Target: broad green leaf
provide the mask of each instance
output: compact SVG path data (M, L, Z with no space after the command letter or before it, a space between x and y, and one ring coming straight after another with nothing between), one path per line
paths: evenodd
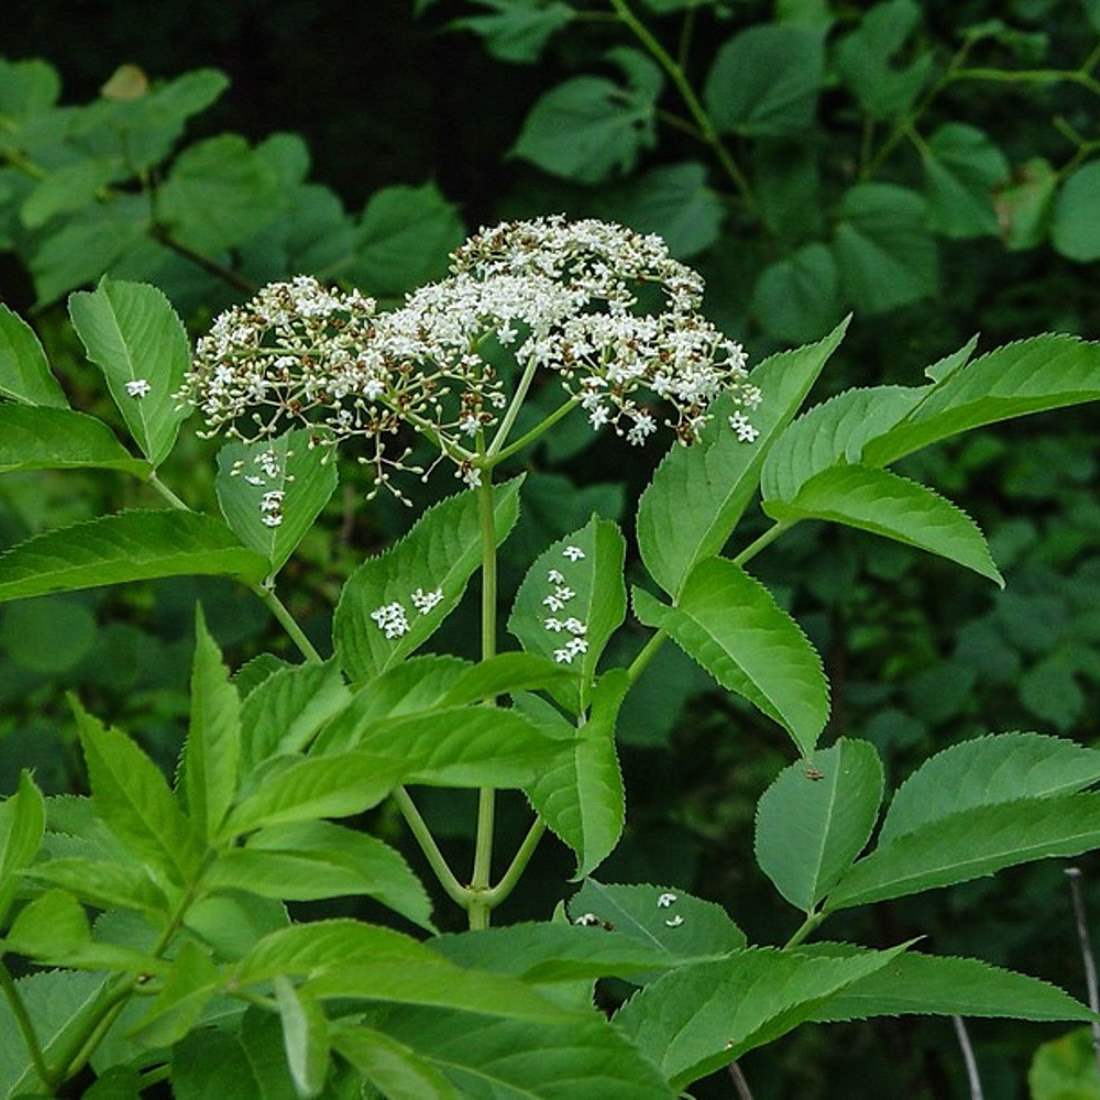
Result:
M603 884L590 877L568 903L568 913L574 924L587 925L593 924L631 939L664 960L667 967L674 967L703 956L722 955L746 947L745 935L720 906L666 886Z
M201 858L201 849L192 825L179 808L162 774L140 748L121 732L106 728L74 701L74 710L89 777L94 807L115 836L136 856L147 861L178 884L189 884L197 869Z
M1072 260L1085 263L1100 259L1100 163L1093 161L1082 166L1072 173L1062 186L1055 201L1051 231L1051 239L1056 251Z
M252 693L276 671L294 667L291 663L270 653L261 653L241 666L233 676L233 682L244 702Z
M52 171L38 183L23 202L20 211L23 223L30 228L41 227L58 214L71 212L86 206L95 200L97 193L119 173L120 163L108 158L89 158L76 161Z
M1089 401L1100 399L1100 343L1082 341L1072 336L1049 334L1005 345L982 356L953 373L934 387L897 425L866 444L862 460L871 465L885 465L951 435L1010 418Z
M37 535L0 555L0 602L27 597L146 579L185 575L229 575L249 583L261 581L268 569L265 559L239 545L227 527L210 517L174 510L124 512Z
M571 679L570 668L529 653L510 652L497 655L467 668L456 676L444 693L439 696L440 705L453 706L486 700L500 695L545 688L551 688Z
M370 896L424 928L431 930L431 904L423 887L399 852L372 836L328 822L318 821L266 828L250 836L246 846L223 852L204 880L211 889L235 889L287 901L305 901L344 896Z
M123 448L107 425L93 417L69 410L43 407L35 408L18 405L0 405L0 473L45 469L99 468L116 470L144 478L153 471L148 463L131 455Z
M0 302L0 396L28 405L67 409L68 402L59 384L51 372L40 342L31 326L5 305Z
M323 1011L314 999L302 993L285 977L279 976L274 981L276 999L282 1024L286 1060L299 1097L310 1098L320 1095L329 1066L329 1047L328 1024Z
M913 0L888 0L876 5L866 12L858 28L841 39L836 48L835 63L842 80L853 92L863 109L874 119L890 119L907 111L927 81L935 63L931 50L919 53L905 66L895 66L890 61L900 51L921 20L921 7Z
M278 668L246 695L240 711L241 735L241 772L245 776L270 757L304 750L322 726L347 705L351 697L334 662L311 662L303 665Z
M894 958L884 968L852 984L825 1002L811 1019L821 1022L836 1022L885 1015L924 1014L1023 1019L1036 1021L1091 1020L1091 1014L1087 1007L1050 983L973 959L937 956L908 952ZM860 957L867 950L848 944L813 944L800 946L799 952L817 957Z
M334 643L341 665L352 681L363 681L395 665L424 643L457 605L481 560L477 494L471 491L454 495L427 510L404 538L383 553L365 562L353 573L343 589L334 622ZM506 537L517 519L521 476L494 488L494 519L498 546ZM387 639L384 630L370 617L373 612L392 603L402 604L410 629L395 638ZM442 600L426 612L420 612L411 601L414 594L428 594L442 593Z
M539 774L527 790L529 800L546 825L570 847L577 857L576 880L590 874L614 849L620 839L625 822L625 793L615 745L615 725L618 712L630 684L624 670L615 669L601 677L593 695L591 713L587 721L576 729L568 742L562 744L553 763Z
M61 959L70 953L74 953L90 939L91 932L85 913L77 899L68 891L51 887L24 906L15 918L5 940L6 949L24 955L42 959Z
M965 512L927 487L885 470L863 465L833 466L821 472L802 485L792 500L767 500L763 506L766 513L779 522L791 523L806 519L818 519L853 527L941 556L992 580L1003 588L1004 581L993 560L982 532Z
M635 615L646 625L665 630L680 647L710 673L721 686L739 694L788 731L803 757L811 754L829 714L829 692L819 656L796 622L777 605L767 589L732 562L714 557L699 564L688 577L675 607L665 606L641 589L634 588Z
M334 450L324 445L312 445L313 432L307 428L286 433L275 439L248 443L228 443L218 452L216 486L220 508L227 522L245 545L261 554L270 562L272 575L279 571L309 530L336 488L338 477Z
M1015 732L974 738L949 747L927 760L897 790L886 815L877 841L881 845L960 811L1023 799L1058 797L1076 793L1100 780L1100 752L1067 740L1035 733Z
M841 202L839 223L835 231L833 248L845 292L858 311L868 314L882 313L936 294L939 283L937 247L927 227L927 211L925 201L913 191L892 184L863 182L849 189Z
M180 786L190 817L201 839L207 840L216 834L232 802L236 790L241 736L240 703L217 645L207 629L201 603L196 605L195 632L196 638L191 677L190 724L181 759Z
M761 474L761 490L765 501L794 499L802 485L818 474L838 463L860 463L867 441L885 433L914 408L928 391L928 387L879 386L847 390L813 407L788 426L768 452Z
M22 872L23 877L33 881L63 888L75 895L83 902L104 910L118 908L135 909L157 917L168 910L168 902L163 892L141 865L79 857L62 857L39 863Z
M278 174L267 158L252 149L242 136L223 134L190 145L177 157L158 194L158 215L178 239L198 251L215 254L244 241L272 220L277 211L281 191Z
M876 822L883 791L883 769L877 753L871 743L841 738L832 748L814 753L810 767L800 761L784 770L761 797L756 814L755 853L757 863L787 901L809 914L863 850Z
M157 466L169 455L187 410L177 396L190 361L189 341L179 317L161 291L146 284L111 280L104 277L94 292L78 292L69 298L69 314L90 360L102 370L112 396L138 446L153 465Z
M508 622L508 628L526 650L575 669L575 680L568 690L555 691L555 696L577 713L587 706L598 662L610 637L623 622L626 611L626 592L623 577L626 544L616 524L594 515L584 527L556 541L534 561L518 591Z
M902 948L862 954L851 958L818 958L767 948L753 948L735 952L723 960L693 964L671 972L634 995L615 1016L615 1023L645 1055L655 1062L674 1087L681 1088L738 1058L746 1052L780 1037L808 1019L832 996L887 965Z
M451 27L473 31L483 38L487 52L499 60L520 63L529 63L537 60L549 38L573 19L575 10L561 0L475 0L481 8L488 9L487 13L468 16L453 21Z
M844 875L829 897L826 907L830 911L917 893L990 875L1004 868L1045 858L1073 856L1100 846L1100 794L1077 794L1062 797L1021 799L994 805L981 805L935 820L882 844L856 864Z
M753 312L770 335L793 342L816 339L834 325L842 312L838 270L832 254L825 245L815 241L799 249L789 257L769 265L760 275L753 292Z
M200 1019L207 1005L223 983L223 977L205 949L191 939L187 939L183 944L157 995L151 1000L135 1031L142 1044L149 1047L168 1047L184 1039Z
M726 421L733 408L728 398L720 397L712 407L713 417L696 443L689 447L674 446L663 460L639 503L637 527L641 556L651 576L671 596L676 597L693 567L722 549L755 492L768 449L789 424L835 348L839 345L848 323L844 322L820 343L774 355L755 368L750 378L763 394L760 406L750 414L761 435L754 444L740 443Z
M83 1100L140 1100L143 1084L139 1072L131 1066L113 1066L97 1076L96 1080L84 1093Z
M0 57L0 113L20 122L45 112L57 103L61 90L61 81L56 69L46 61L37 58L13 61Z
M820 28L791 24L765 24L747 28L727 41L718 51L705 85L704 98L712 121L718 129L753 137L801 134L813 125L824 72L824 36Z
M1028 1078L1030 1100L1100 1100L1100 1069L1098 1069L1091 1028L1081 1028L1039 1046L1031 1063ZM1100 24L1100 6L1095 20Z
M46 812L44 799L31 774L25 770L20 773L18 790L0 804L0 930L5 926L10 908L19 887L19 873L31 865L42 844L46 825Z
M1007 249L1013 251L1033 248L1045 240L1049 230L1054 200L1059 180L1058 173L1046 158L1034 157L1016 167L1011 182L999 190L994 199L999 231Z
M994 191L1009 178L1009 164L1004 155L984 132L966 124L948 123L938 128L921 149L926 185L930 227L948 237L962 239L998 233L998 220L993 201Z
M333 1047L368 1081L390 1100L460 1100L460 1095L449 1082L442 1072L407 1046L381 1032L361 1026L340 1026L332 1035Z
M796 136L760 140L754 146L751 164L753 189L761 220L780 242L791 246L818 239L823 233L825 222L821 191L821 149L814 143L799 140ZM813 295L805 285L799 290L809 309L813 300L819 303L836 297L838 278L832 258L815 263L816 251L807 250L800 249L796 257L806 254L811 260L797 265L804 270L812 266L830 285ZM843 316L836 300L837 312L808 335L789 338L796 344L823 337ZM773 306L795 323L790 305L773 301ZM820 303L816 310L819 318L821 313Z
M925 368L924 375L932 381L938 383L943 381L962 367L969 363L977 346L979 335L975 334L970 340L958 349ZM911 391L923 395L921 391Z

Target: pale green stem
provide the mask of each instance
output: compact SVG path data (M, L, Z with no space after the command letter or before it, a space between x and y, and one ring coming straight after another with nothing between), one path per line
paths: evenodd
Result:
M0 959L0 987L10 1006L29 1053L36 1072L44 1085L51 1090L54 1083L49 1072L33 1023L13 978L6 964Z
M775 523L732 559L736 565L743 566L793 525L793 521L780 521Z
M424 820L404 787L398 786L393 793L394 800L433 870L447 894L460 906L466 907L470 899L470 891L463 887L451 870Z
M541 818L536 817L510 865L495 887L489 890L485 897L485 901L491 908L495 908L511 894L525 870L546 830L546 826Z
M537 368L536 356L532 353L525 367L512 400L488 449L487 456L490 460L496 456L503 446L514 424L524 400L528 392Z
M497 453L490 464L490 468L494 468L538 439L550 428L558 422L578 405L580 398L573 397L566 401L537 425L514 442Z
M784 950L794 948L800 944L826 919L827 913L813 913L808 915L801 925L784 945Z

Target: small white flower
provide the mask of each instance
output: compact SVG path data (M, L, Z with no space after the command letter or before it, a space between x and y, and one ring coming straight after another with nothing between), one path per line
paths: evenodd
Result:
M581 548L574 546L567 546L562 552L564 557L573 562L584 559L586 555Z
M563 584L565 579L562 573L556 569L551 569L548 574L548 582L552 584Z
M419 587L410 597L412 603L421 614L427 614L443 601L443 594L441 589L436 589L426 593Z
M658 908L667 908L677 901L679 897L674 893L666 892L659 895L657 902Z
M682 915L676 915L676 916L665 921L666 926L670 928L675 928L680 926L684 923L684 919Z
M478 417L472 414L468 414L459 421L459 430L468 436L474 436L481 427L481 423Z
M594 913L588 912L578 917L574 920L574 924L580 926L594 926L600 923L599 919Z
M542 600L542 604L549 608L550 611L557 612L561 610L564 606L563 601L554 595L549 595Z
M554 660L558 663L564 663L568 664L572 663L574 655L571 645L558 649L554 651Z
M575 656L588 651L588 644L587 640L581 637L573 637L567 644L567 649Z
M285 495L284 491L274 490L265 493L261 499L260 504L261 511L265 513L276 513L281 511L283 500Z
M584 635L587 629L586 624L573 617L565 619L563 625L566 631L574 635Z
M565 602L573 599L576 595L575 591L565 585L560 585L555 588L554 596L560 601Z
M272 528L280 526L283 521L283 517L281 513L270 513L261 515L261 521L264 525Z
M549 631L557 633L563 631L564 625L558 618L550 617L544 620L544 627Z
M125 385L126 392L131 398L138 399L146 397L151 391L151 384L145 379L137 379L127 382Z
M729 426L736 432L739 441L752 443L761 435L759 429L754 426L742 412L738 411L728 417Z
M381 606L371 613L370 617L384 633L386 638L390 640L397 638L407 633L410 629L404 607L398 602L394 602Z
M246 475L244 478L245 482L251 486L256 487L262 487L265 483L262 478L252 475Z

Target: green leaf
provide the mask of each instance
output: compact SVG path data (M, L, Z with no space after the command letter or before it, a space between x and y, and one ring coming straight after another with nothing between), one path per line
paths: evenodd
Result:
M626 544L616 524L594 515L584 527L556 541L536 559L518 590L508 622L508 629L527 651L567 665L576 674L570 689L554 692L569 709L579 712L587 706L598 662L610 637L623 622L626 612L626 591L623 576ZM576 653L569 646L584 642L586 649Z
M998 234L998 220L993 201L994 191L1009 178L1009 164L1004 155L984 132L966 124L948 123L938 128L921 149L926 185L930 226L937 232L952 238L961 239Z
M237 691L231 683L219 649L207 628L200 603L196 605L195 631L196 639L191 678L191 702L189 731L181 757L180 785L190 817L202 839L207 840L216 834L232 802L236 790L241 737L240 706Z
M1067 179L1058 193L1054 208L1051 235L1053 246L1060 254L1078 262L1085 263L1100 259L1100 171L1100 162L1093 161L1077 169Z
M969 958L941 957L911 952L896 956L885 967L851 985L825 1002L812 1018L819 1022L836 1022L885 1015L960 1015L966 1017L1011 1018L1039 1021L1090 1020L1093 1014L1081 1003L1047 982ZM814 944L801 946L798 952L821 957L859 957L867 951L849 944Z
M661 886L603 884L590 877L568 903L569 915L575 924L595 924L635 941L664 960L664 966L674 967L703 956L722 955L746 947L745 935L720 906L672 888Z
M482 7L490 10L487 14L474 15L454 20L451 27L473 31L482 37L488 53L499 60L520 63L529 63L537 60L549 38L573 19L574 11L569 5L558 0L475 0Z
M389 1100L460 1100L460 1095L448 1081L442 1072L407 1046L381 1032L361 1026L342 1026L334 1030L332 1038L334 1048Z
M587 722L576 729L569 743L562 746L553 764L543 771L527 789L528 798L543 821L577 856L576 880L591 873L616 847L625 823L625 793L615 745L615 722L624 697L630 686L625 670L615 669L601 678L593 694L591 714Z
M842 312L838 270L832 254L825 245L815 242L804 246L787 258L771 264L761 273L753 292L753 312L769 334L779 339L796 342L816 339L836 323Z
M134 909L157 917L167 912L168 902L164 894L143 867L137 864L78 857L49 859L22 872L24 878L65 889L85 903L104 910L118 908Z
M891 58L900 51L921 20L921 7L912 0L888 0L873 7L864 15L859 27L841 39L836 48L835 63L840 76L856 97L861 107L874 119L888 119L902 114L909 109L927 81L934 64L933 54L929 51L918 53L907 66L899 68L891 64Z
M883 769L877 753L871 743L841 738L832 748L814 753L810 767L798 762L784 770L761 797L756 814L755 853L757 863L787 901L809 914L866 846L876 821L883 791Z
M510 652L501 654L467 667L455 675L453 681L438 697L438 703L443 706L457 706L493 698L500 695L554 687L572 678L569 668L530 653ZM402 704L402 709L414 709L409 699ZM380 682L375 680L375 691Z
M138 446L153 465L157 466L169 455L187 411L177 396L190 361L189 343L181 321L162 291L146 284L111 280L104 277L94 292L80 292L69 297L69 314L90 360L102 370L112 396ZM146 382L149 392L130 394L127 385Z
M1004 868L1050 857L1073 856L1100 846L1100 794L1079 794L1062 797L1031 799L974 807L931 822L880 845L851 868L830 895L826 908L831 911L907 895L988 876Z
M348 273L350 278L373 294L396 296L447 274L449 253L463 241L464 227L454 205L445 199L433 182L418 187L395 186L376 191L368 202L356 231L354 261Z
M0 113L21 121L45 112L57 102L61 91L61 81L56 69L46 61L39 59L12 61L2 58L0 62Z
M457 605L481 560L480 527L476 492L458 493L427 510L404 538L383 553L365 562L353 573L343 589L334 620L334 643L341 666L353 681L363 681L395 665L424 643ZM494 488L494 518L498 545L507 537L518 515L519 476ZM409 631L394 639L387 639L383 630L370 617L372 611L394 602L401 603L408 617ZM427 613L419 613L411 603L413 593L441 591L444 599Z
M1016 732L975 738L949 747L924 762L896 791L878 836L881 845L960 811L1024 799L1057 797L1072 794L1100 781L1100 751L1089 749L1067 740L1034 733Z
M43 959L60 959L77 950L91 939L91 931L84 911L72 893L52 887L27 904L17 915L6 938L5 948L20 954Z
M872 465L885 465L946 437L1005 419L1079 403L1100 399L1100 343L1085 342L1068 335L1048 334L1006 345L978 358L938 383L896 426L868 442L862 460Z
M142 1089L141 1077L135 1068L128 1066L113 1066L97 1076L96 1080L84 1093L83 1100L139 1100Z
M59 384L50 371L45 354L35 332L27 323L4 304L0 302L0 396L33 406L45 406L62 409L68 408L68 402Z
M695 964L673 971L637 992L615 1016L615 1023L661 1070L674 1087L681 1088L736 1059L748 1051L778 1038L809 1018L834 995L887 965L902 948L862 954L851 958L818 958L767 948L751 948L734 953L723 960Z
M1100 1100L1100 1077L1090 1028L1080 1028L1038 1047L1031 1064L1028 1076L1031 1100ZM1100 23L1100 6L1096 18Z
M939 284L937 247L927 227L927 208L924 200L915 192L892 184L865 183L849 188L842 201L833 246L844 290L859 311L869 314L882 313L936 294Z
M0 555L0 602L61 591L68 591L145 579L185 575L229 575L253 584L267 575L266 560L239 545L227 527L210 517L173 510L124 512L37 535Z
M153 470L148 463L133 457L123 448L107 425L93 417L65 409L16 405L0 405L0 473L30 470L96 468L117 470L145 479Z
M311 662L303 665L278 668L248 694L241 707L241 773L246 776L267 759L276 755L303 751L321 727L347 705L351 697L334 662Z
M266 897L292 901L306 901L345 896L371 896L424 929L432 930L431 904L422 884L399 853L374 837L328 822L319 821L266 828L252 835L245 846L225 851L204 879L209 888L243 890Z
M262 653L242 664L233 677L233 682L244 702L258 687L277 671L294 667L291 663L270 653Z
M635 614L646 625L664 630L723 687L741 695L788 731L802 755L809 757L827 720L829 711L828 687L819 656L796 622L776 604L768 590L732 562L713 557L699 564L688 576L676 607L664 606L643 590L634 588Z
M44 799L31 774L24 770L20 774L17 792L0 803L0 930L4 927L19 885L18 873L30 866L41 847L45 831L46 815Z
M145 1047L167 1047L183 1040L199 1021L207 1005L224 982L224 978L212 961L207 951L191 939L186 939L183 944L157 995L152 999L134 1031Z
M329 1066L329 1047L328 1024L323 1011L314 999L297 990L286 977L278 976L273 983L282 1025L286 1060L299 1097L310 1098L320 1095Z
M824 36L820 28L793 24L772 24L751 27L730 38L718 51L705 85L704 99L716 129L753 137L800 134L813 125L824 72Z
M73 705L96 812L125 847L179 884L189 884L200 863L201 849L192 825L179 808L162 774L140 748L121 732L106 728L74 700Z
M793 499L764 501L764 511L776 521L790 523L805 519L819 519L852 527L936 554L972 570L1004 587L1004 581L993 560L982 532L966 513L927 487L885 470L862 465L833 466L821 472L802 485Z
M251 148L243 136L223 134L189 145L176 159L158 194L158 215L180 241L201 252L215 254L246 240L273 219L278 208L281 191L279 176L267 158Z
M1010 184L1000 189L994 199L999 231L1007 249L1013 251L1030 249L1042 243L1047 237L1051 220L1054 198L1059 180L1058 173L1044 157L1034 157L1016 167Z
M20 211L23 223L30 228L39 228L59 214L75 211L93 202L102 188L119 174L120 163L110 158L89 158L76 161L52 171L38 182L23 202Z
M751 417L761 435L753 445L739 442L726 421L733 409L730 399L721 396L711 408L712 417L698 441L690 447L674 446L667 454L639 502L637 525L639 548L649 574L671 596L677 596L692 568L722 549L755 492L768 449L789 424L846 330L846 321L819 343L774 355L755 368L750 379L762 392L762 401Z
M635 168L640 152L655 145L655 101L660 88L660 80L653 81L648 75L640 79L632 73L620 54L614 58L627 72L631 87L627 88L606 78L586 75L572 78L542 94L526 117L521 133L512 152L551 174L581 183L591 184L600 183L616 174L627 174Z
M312 445L314 433L309 428L285 433L277 438L249 443L228 443L218 452L216 486L220 508L228 524L245 545L263 555L271 564L272 575L278 572L310 529L335 490L338 479L335 451L324 445Z

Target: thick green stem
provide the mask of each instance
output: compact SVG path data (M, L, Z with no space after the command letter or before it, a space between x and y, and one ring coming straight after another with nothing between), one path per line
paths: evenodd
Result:
M393 791L393 798L425 856L445 891L459 906L466 907L470 899L470 891L462 886L450 868L423 818L404 787L400 786Z
M530 430L513 443L499 451L492 459L491 467L494 467L520 451L536 440L577 406L579 399L574 397L565 402L536 426Z
M6 964L0 959L0 988L9 1004L36 1071L44 1086L52 1091L54 1083L46 1064L42 1048L25 1004Z
M495 887L488 891L485 899L490 907L494 908L502 902L511 894L526 868L546 830L546 826L541 818L536 817L509 867Z

